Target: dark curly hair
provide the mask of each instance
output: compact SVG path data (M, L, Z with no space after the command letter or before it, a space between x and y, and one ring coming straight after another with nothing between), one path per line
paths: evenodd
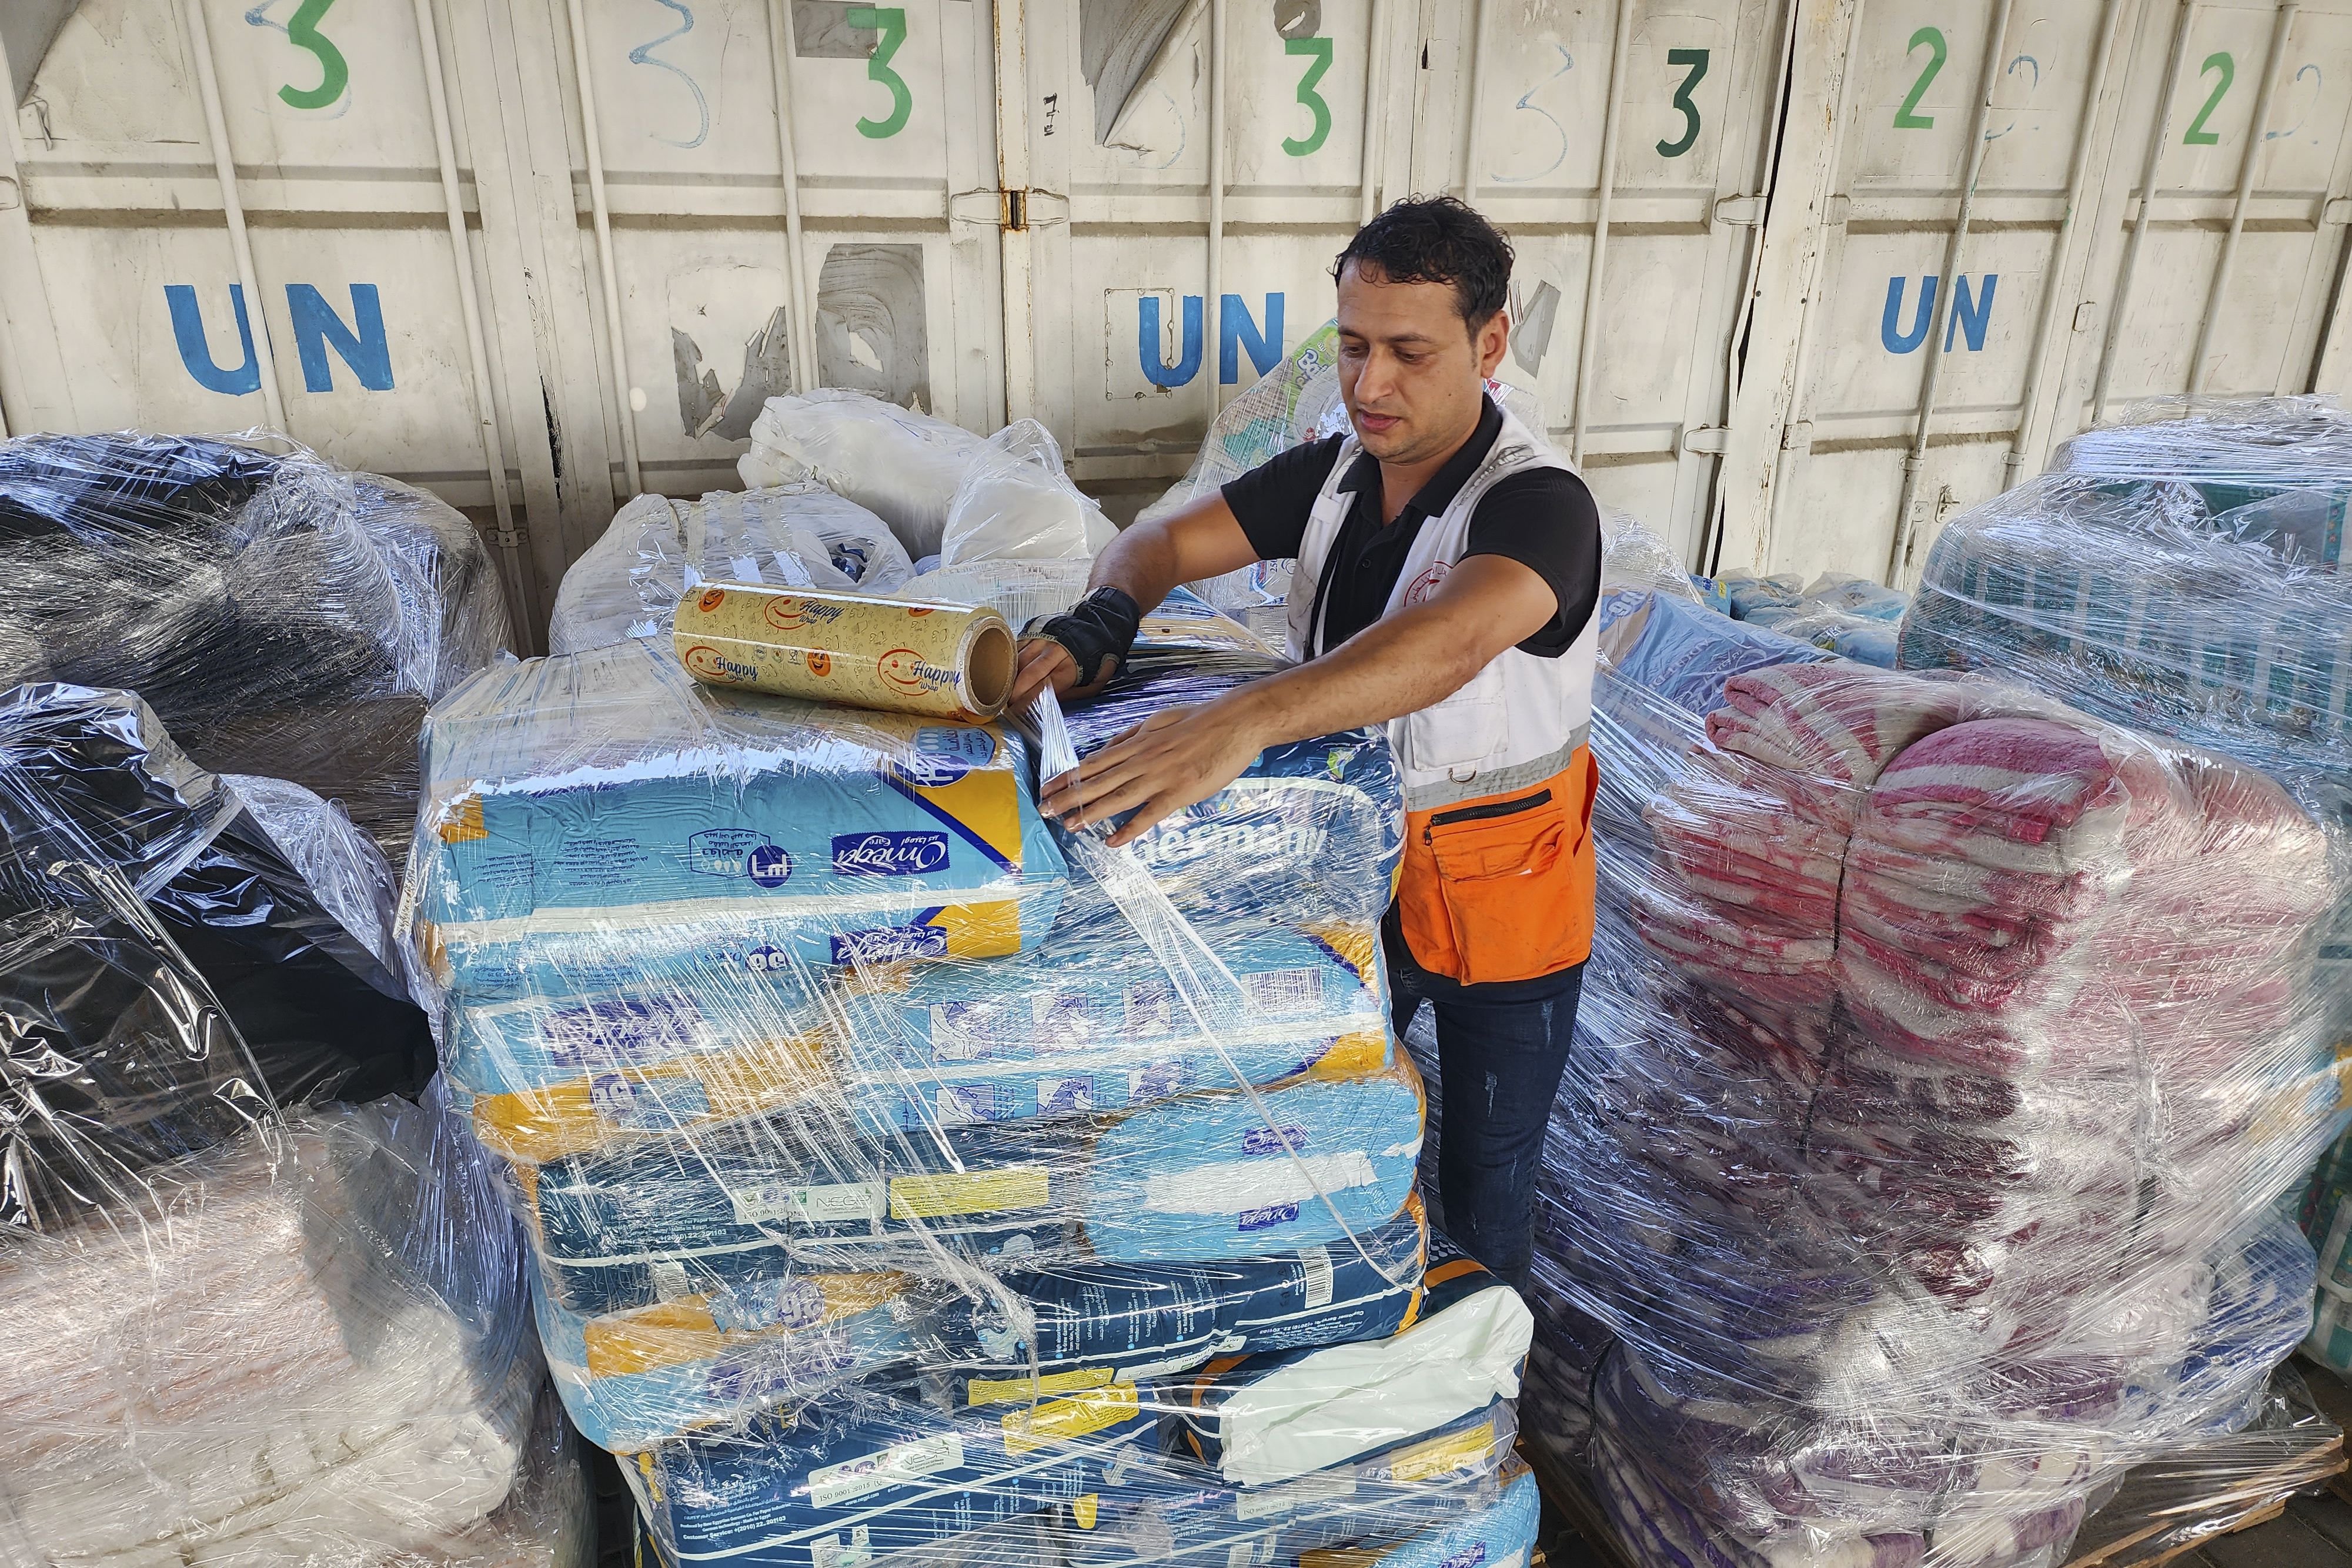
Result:
M1451 285L1466 329L1474 335L1506 305L1515 252L1507 239L1484 215L1454 196L1423 197L1415 195L1396 202L1360 229L1330 267L1335 280L1351 262L1391 283L1433 282Z

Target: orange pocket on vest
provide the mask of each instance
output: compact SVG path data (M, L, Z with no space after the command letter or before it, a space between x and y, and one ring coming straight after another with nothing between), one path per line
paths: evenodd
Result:
M1529 978L1555 972L1586 957L1591 941L1591 885L1580 821L1572 821L1551 789L1526 796L1434 812L1423 831L1433 857L1436 897L1443 906L1462 981L1474 984Z

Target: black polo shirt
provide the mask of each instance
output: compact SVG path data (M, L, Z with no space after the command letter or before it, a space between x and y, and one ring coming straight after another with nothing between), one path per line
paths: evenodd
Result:
M1472 512L1464 555L1496 555L1518 561L1541 576L1553 591L1559 610L1551 624L1517 645L1528 653L1556 658L1577 641L1598 604L1601 541L1596 505L1583 482L1564 469L1547 467L1508 476L1489 487ZM1381 476L1377 459L1360 451L1338 486L1354 496L1326 564L1319 641L1307 651L1311 657L1337 646L1381 617L1423 523L1444 513L1490 452L1501 431L1502 413L1490 396L1474 434L1418 492L1391 524L1383 525ZM1260 559L1297 558L1313 505L1337 462L1343 436L1293 447L1223 486L1222 493ZM1307 592L1312 585L1294 582L1293 594Z

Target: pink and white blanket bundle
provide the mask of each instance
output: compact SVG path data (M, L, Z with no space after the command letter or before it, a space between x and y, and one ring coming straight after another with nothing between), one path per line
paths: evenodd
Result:
M1636 929L1680 977L1824 1064L1803 1134L1807 1165L1843 1179L1822 1189L1826 1207L1992 1343L2013 1353L2061 1336L2073 1301L2129 1270L2201 1252L2258 1205L2248 1186L2285 1181L2248 1130L2315 1125L2310 1030L2299 1026L2315 927L2334 894L2326 839L2270 779L2223 758L2158 744L2012 688L1833 664L1782 665L1732 676L1687 766L1644 813L1656 846L1654 878L1628 897Z

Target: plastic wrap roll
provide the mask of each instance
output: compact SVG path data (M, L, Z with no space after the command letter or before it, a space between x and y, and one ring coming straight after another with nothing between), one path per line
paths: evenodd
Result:
M1015 645L1009 625L995 610L839 593L782 591L742 584L719 583L690 591L677 608L674 638L679 658L697 678L709 684L927 716L984 719L999 715L1010 693Z

